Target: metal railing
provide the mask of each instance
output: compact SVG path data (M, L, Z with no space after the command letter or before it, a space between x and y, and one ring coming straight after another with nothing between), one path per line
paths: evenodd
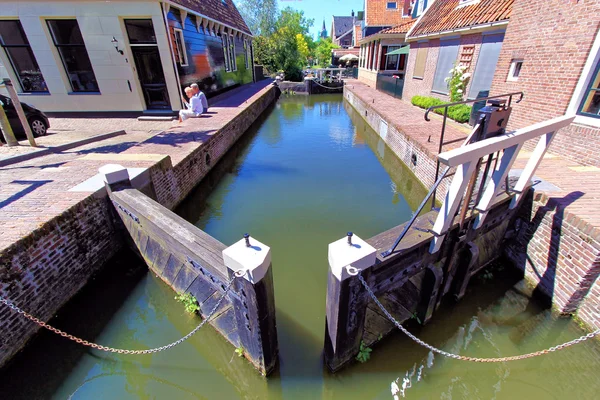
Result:
M404 83L404 79L396 78L394 76L378 74L376 80L376 89L393 97L401 100L403 89Z
M513 96L519 95L519 99L514 102L517 103L521 102L525 94L522 92L516 92L493 96L482 97L470 100L466 100L458 102L450 103L429 107L424 114L424 119L428 122L430 121L429 117L429 113L433 110L441 108L444 108L442 127L438 151L438 154L441 153L444 144L444 139L448 114L448 108L453 106L484 101L484 102L491 99L504 98L508 97L507 107L511 106ZM437 181L439 176L440 163L439 158L437 161L436 172L434 181ZM436 190L433 191L431 209L435 208ZM428 139L429 143L431 140L431 134Z

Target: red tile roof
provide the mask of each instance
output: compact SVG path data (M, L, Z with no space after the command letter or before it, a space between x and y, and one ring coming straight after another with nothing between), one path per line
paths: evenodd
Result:
M390 28L385 29L377 33L382 34L396 34L407 33L414 24L416 22L416 18L411 20L403 23Z
M252 34L249 29L244 20L235 6L232 0L225 0L226 4L221 0L171 0L172 2L180 5L190 10L197 12L202 15L249 34Z
M409 37L412 37L446 31L461 28L495 22L509 20L514 0L482 0L478 3L472 4L457 8L460 0L438 0L432 4L411 32Z

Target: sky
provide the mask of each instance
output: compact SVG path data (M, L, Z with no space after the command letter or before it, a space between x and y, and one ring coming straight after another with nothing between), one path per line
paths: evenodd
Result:
M332 16L350 16L353 9L356 15L356 11L363 11L364 5L364 0L278 0L278 5L280 10L289 6L295 9L303 11L305 16L310 19L314 19L314 25L310 28L310 33L315 40L322 29L323 19L324 19L328 35L331 36L331 31Z

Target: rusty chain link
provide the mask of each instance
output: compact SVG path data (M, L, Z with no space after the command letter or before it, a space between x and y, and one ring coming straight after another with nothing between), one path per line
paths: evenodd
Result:
M195 334L213 315L217 310L230 289L233 283L236 278L242 276L243 272L240 270L235 273L228 283L221 298L217 302L208 315L192 331L180 339L167 345L155 348L143 350L131 350L114 348L93 343L75 336L69 334L48 324L24 311L0 295L0 302L6 305L14 311L42 327L52 332L77 343L86 346L103 351L108 352L122 354L148 354L157 353L169 349L178 345L185 341Z
M437 348L423 341L412 334L395 319L381 303L377 298L360 273L358 273L358 278L372 299L391 322L412 340L433 352L451 358L459 360L483 363L488 363L512 361L521 360L551 353L585 341L599 334L600 329L597 330L565 343L542 350L526 354L514 356L491 358L483 358L464 356L447 352Z

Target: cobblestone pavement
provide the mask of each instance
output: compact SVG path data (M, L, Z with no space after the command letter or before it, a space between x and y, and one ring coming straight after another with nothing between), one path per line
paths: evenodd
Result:
M97 174L99 167L109 163L118 163L126 167L150 167L155 164L160 155L170 155L174 165L201 144L194 141L196 137L214 132L231 120L234 115L243 111L246 104L250 103L255 96L259 96L270 81L263 81L255 84L247 85L238 89L209 109L209 114L201 118L190 119L183 124L163 132L159 123L116 119L104 122L100 128L94 125L93 120L68 122L57 124L62 129L73 129L74 135L79 135L78 130L88 126L95 126L93 134L99 134L107 131L124 129L127 134L58 153L45 156L0 168L0 253L8 246L68 209L76 206L82 200L92 194L88 192L68 192L69 189ZM153 124L156 130L146 128ZM168 128L173 124L167 120Z
M552 145L549 151L536 172L536 176L558 187L558 191L546 193L573 214L595 227L594 235L600 238L600 209L598 205L600 198L600 168L581 165L575 162L564 159L559 155L560 149ZM348 83L349 87L353 92L381 114L386 116L413 139L425 147L435 156L437 153L441 128L441 118L435 115L430 123L423 120L424 110L414 106L406 101L397 99L376 90L358 81L353 80ZM444 141L452 143L444 147L444 151L459 146L470 128L449 120ZM522 150L513 168L522 170L532 152ZM431 135L431 141L427 140Z

